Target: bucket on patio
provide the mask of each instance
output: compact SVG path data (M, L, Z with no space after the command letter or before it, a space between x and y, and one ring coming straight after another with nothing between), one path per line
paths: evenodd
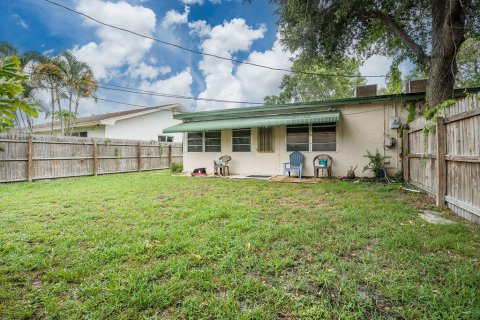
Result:
M328 160L324 159L319 161L319 165L322 166L326 167L328 164Z

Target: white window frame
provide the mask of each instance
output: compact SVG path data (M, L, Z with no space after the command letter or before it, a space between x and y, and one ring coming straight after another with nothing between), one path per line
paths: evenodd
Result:
M330 127L335 127L335 150L333 151L313 151L313 126L321 126L321 124L310 124L308 125L309 131L309 140L308 144L309 146L309 150L307 151L299 151L302 152L337 152L338 148L338 130L337 132L338 125L334 124L326 124L323 126ZM295 152L293 151L289 151L288 149L288 145L287 128L290 126L285 126L285 150L288 152Z
M252 130L251 128L247 128L245 129L232 129L232 136L231 134L232 142L232 152L236 152L243 153L252 152ZM234 144L233 140L234 138L234 134L233 136L234 131L246 131L248 130L249 132L249 140L250 138L249 144ZM248 151L235 151L233 150L234 145L244 146L248 145L250 150ZM247 138L245 137L236 137L239 138Z
M198 133L196 132L188 132L186 136L186 143L187 153L205 153L205 152L209 153L213 153L217 152L221 153L222 147L222 132L219 130L213 130L211 131L206 131L200 132L201 134L202 146L201 144L202 150L200 151L189 151L189 139L188 135L191 133ZM206 140L205 135L206 132L219 132L220 134L220 151L205 151L206 147L205 140ZM194 139L192 140L196 140L198 139ZM195 145L198 146L200 145Z
M158 142L174 142L174 136L159 134L158 137ZM160 137L165 137L165 141L160 141ZM170 137L171 141L168 141Z

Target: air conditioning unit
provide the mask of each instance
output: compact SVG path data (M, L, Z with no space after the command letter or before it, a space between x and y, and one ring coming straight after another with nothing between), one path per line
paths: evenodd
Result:
M355 97L367 97L376 96L377 94L377 84L372 84L374 85L369 85L357 86L355 90Z
M426 92L427 87L428 83L428 79L422 79L418 80L413 80L406 83L406 92L409 93L417 93Z

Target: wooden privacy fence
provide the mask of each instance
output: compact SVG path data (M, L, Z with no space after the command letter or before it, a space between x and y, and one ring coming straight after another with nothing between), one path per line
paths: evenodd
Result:
M437 205L440 206L446 203L457 214L469 220L480 223L480 189L479 185L480 173L480 94L457 101L456 104L443 110L443 116L437 119L435 133L429 134L428 139L424 141L423 129L427 123L424 118L419 118L409 124L409 129L403 136L404 159L403 164L404 180L435 196Z
M45 179L117 173L163 169L168 168L172 162L182 162L182 145L148 141L69 137L42 135L8 134L0 134L0 182L28 181Z

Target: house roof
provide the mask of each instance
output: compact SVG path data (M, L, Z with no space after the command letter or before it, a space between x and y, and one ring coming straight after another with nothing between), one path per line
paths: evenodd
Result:
M89 116L85 117L81 117L77 118L75 127L82 127L96 125L100 124L107 125L114 125L116 121L131 118L142 115L147 114L161 110L175 109L179 112L189 113L189 112L186 108L179 104L169 104L160 106L140 108L136 109L122 111ZM51 123L46 123L33 126L33 131L40 131L51 130ZM58 129L60 125L59 121L54 121L54 129Z
M418 93L408 93L362 97L327 100L309 102L278 105L265 105L253 107L248 107L228 109L215 110L199 112L181 113L174 115L175 119L183 120L184 122L197 121L204 121L208 120L260 116L280 114L286 114L298 112L326 111L333 108L346 105L353 106L357 105L377 103L393 101L419 101L425 99L425 91ZM455 89L455 97L462 97L469 93L475 93L480 92L480 87Z
M324 112L308 113L286 114L256 117L242 118L234 118L214 120L204 121L198 121L186 122L172 126L163 130L163 133L192 132L198 132L219 130L228 129L236 129L287 125L310 124L316 124L337 123L339 119L339 111L328 111Z

